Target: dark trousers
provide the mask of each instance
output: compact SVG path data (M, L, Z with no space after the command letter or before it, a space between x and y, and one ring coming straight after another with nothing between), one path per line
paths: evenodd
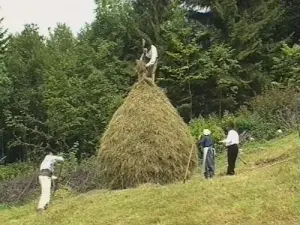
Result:
M232 145L227 147L228 151L227 150L228 162L227 175L234 175L235 173L235 165L238 154L238 145L236 144Z

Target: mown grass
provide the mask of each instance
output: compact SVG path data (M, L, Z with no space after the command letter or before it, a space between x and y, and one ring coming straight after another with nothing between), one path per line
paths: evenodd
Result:
M246 161L247 166L238 161L237 176L233 177L222 176L218 175L214 180L204 180L199 173L185 184L181 182L167 186L151 185L145 185L138 188L119 191L94 191L84 195L54 200L48 210L42 215L35 214L35 202L22 207L1 210L0 215L1 224L48 225L62 224L83 225L167 225L199 225L203 224L222 225L230 224L235 225L256 225L263 224L290 225L297 224L297 203L298 169L296 147L296 133L261 145L257 144L251 145L245 148L241 157ZM218 168L218 174L224 171L226 167L224 163L223 155L219 155ZM283 159L288 161L280 163Z

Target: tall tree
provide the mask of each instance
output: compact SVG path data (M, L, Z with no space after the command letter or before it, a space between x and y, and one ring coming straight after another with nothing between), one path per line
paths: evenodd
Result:
M7 70L6 68L4 59L9 37L7 34L7 29L4 28L1 24L2 23L4 18L1 18L0 20L0 160L4 155L4 119L3 110L8 102L8 99L11 92L10 87L11 82L7 75Z
M43 123L46 117L45 111L42 104L43 98L44 70L48 61L47 52L45 48L43 37L39 35L38 29L37 25L26 25L22 32L11 38L11 39L7 47L6 58L6 62L8 73L8 77L11 82L12 94L9 99L9 105L5 108L6 120L6 129L10 134L12 138L10 140L9 147L14 150L11 154L18 153L21 160L25 160L29 157L40 151L43 146L46 145L45 140L46 138L41 131L45 131L45 126Z
M62 24L57 27L51 35L47 43L52 60L50 67L46 72L44 104L47 112L47 125L49 135L54 138L51 144L53 148L62 151L67 152L72 150L73 145L77 144L77 155L79 156L84 153L90 155L94 153L100 136L109 120L113 112L120 103L121 99L117 83L112 83L110 79L105 76L106 70L98 70L93 64L99 59L108 61L109 56L104 46L100 46L96 51L88 42L83 39L79 42L72 34L70 28Z
M300 1L298 0L286 0L281 2L283 10L283 16L280 22L277 27L276 32L276 36L277 40L279 40L288 36L290 37L289 43L293 44L295 43L300 44L300 17L299 13L300 7Z
M0 54L3 54L6 50L8 41L10 37L7 33L8 31L8 29L6 29L2 26L1 25L2 21L3 23L4 18L2 18L4 17L0 18Z
M4 28L1 24L2 23L4 18L1 18L0 20L0 110L4 103L6 101L9 93L9 85L10 81L8 77L7 76L7 70L6 68L4 59L6 50L7 50L7 45L9 40L9 36L7 34L7 29ZM1 130L1 126L0 128Z
M284 37L280 41L276 40L276 28L281 21L284 10L279 0L270 0L266 1L260 0L243 1L237 0L211 0L207 1L197 0L185 1L187 5L198 6L209 6L212 12L206 16L212 17L209 26L214 26L219 32L215 32L214 40L218 40L219 43L225 43L233 49L233 55L239 63L241 67L239 73L240 79L248 81L247 89L243 90L243 94L239 95L239 102L247 101L254 95L259 94L265 84L269 83L272 78L268 75L272 66L272 57L276 55L280 49L281 45L281 41ZM197 8L192 9L197 10Z
M104 1L97 1L96 14L96 18L88 29L82 35L82 41L87 43L94 48L96 53L93 59L93 64L97 69L101 70L106 77L113 83L116 83L118 87L121 91L125 91L128 87L128 83L132 73L132 63L136 57L135 47L134 32L131 32L134 26L133 18L131 16L132 11L129 4L120 0L108 0ZM127 61L129 59L131 63Z
M139 24L139 29L145 33L149 39L153 41L155 43L159 43L160 41L161 34L160 33L160 24L164 22L168 17L169 6L170 7L172 3L172 1L168 0L152 0L146 1L140 0L136 0L132 3L136 14L136 18Z
M169 96L184 118L188 121L193 117L202 114L207 114L214 111L234 110L237 103L236 96L240 87L244 85L238 76L239 67L238 61L234 59L233 50L229 47L225 45L212 42L211 46L208 50L206 44L208 38L214 34L212 30L200 24L193 21L187 20L185 11L175 5L171 12L173 13L169 20L162 25L162 37L164 40L166 50L161 63L161 76L159 80L162 85L167 87Z

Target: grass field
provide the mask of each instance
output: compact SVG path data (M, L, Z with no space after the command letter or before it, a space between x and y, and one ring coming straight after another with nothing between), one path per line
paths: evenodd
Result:
M27 225L33 224L50 225L62 224L83 225L198 225L206 224L217 225L258 225L262 224L291 225L298 224L297 210L298 188L299 179L296 149L298 145L296 133L282 138L262 144L256 143L244 147L241 157L247 162L247 166L238 160L236 177L219 176L212 180L206 180L198 173L189 181L185 184L179 183L166 186L150 185L145 185L138 188L119 191L94 191L84 195L54 200L47 211L42 215L35 214L35 203L16 208L0 210L0 225L10 224ZM217 174L225 171L224 155L218 155Z

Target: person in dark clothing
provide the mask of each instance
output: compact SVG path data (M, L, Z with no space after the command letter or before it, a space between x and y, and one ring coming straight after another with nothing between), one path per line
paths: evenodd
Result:
M234 130L234 126L232 125L231 125L228 132L227 137L227 138L221 141L220 142L225 144L227 147L227 156L228 160L227 175L235 175L235 168L236 160L238 155L239 149L238 147L239 143L239 134Z
M211 132L207 129L204 129L203 134L203 135L200 139L197 144L199 149L202 148L203 150L203 159L202 168L204 175L204 176L206 179L211 178L215 175L215 149L213 148L214 144L211 135L210 137Z

